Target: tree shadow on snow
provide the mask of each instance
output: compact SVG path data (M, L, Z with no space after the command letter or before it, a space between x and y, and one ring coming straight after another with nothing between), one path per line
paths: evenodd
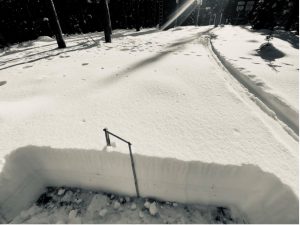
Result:
M24 62L16 63L11 65L5 66L0 68L0 71L3 70L17 66L34 62L44 59L51 59L51 57L59 56L60 55L65 53L83 50L89 49L94 47L98 45L96 43L90 44L87 43L89 42L82 42L84 43L80 43L74 46L67 47L63 49L56 48L42 52L36 53L37 54L32 54L26 57L32 58L30 57L32 57L43 54L47 54L40 57L32 59L27 60ZM57 53L52 54L50 53L55 52ZM4 64L6 63L8 62L4 62ZM23 56L22 58L24 58ZM10 61L12 61L11 59ZM49 53L51 54L48 54Z
M165 47L166 48L157 54L149 58L140 61L136 63L135 63L128 68L118 72L121 75L115 76L115 74L112 74L108 77L102 80L101 81L102 85L106 85L111 84L118 81L122 78L127 76L131 73L143 67L156 62L161 59L165 57L169 54L177 50L183 49L185 45L195 40L201 36L209 33L213 28L210 29L206 31L200 32L191 37L181 39L176 42L169 45Z
M265 43L261 45L259 49L256 50L255 56L259 56L266 61L271 68L276 71L279 71L275 68L277 67L281 67L273 64L273 60L274 61L277 59L284 57L286 54L278 49L271 43Z

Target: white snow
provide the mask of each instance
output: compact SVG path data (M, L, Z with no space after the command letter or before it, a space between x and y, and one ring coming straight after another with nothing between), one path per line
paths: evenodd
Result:
M156 203L154 202L150 204L149 211L152 216L155 216L158 212L158 208L157 210Z
M220 67L209 49L208 39L201 34L211 27L186 27L162 32L146 31L139 35L131 31L117 31L111 44L99 43L100 33L90 34L99 46L86 35L66 37L67 49L56 49L56 42L33 42L26 47L17 45L2 53L0 61L0 81L7 82L0 87L0 162L2 169L0 180L0 217L7 221L34 202L46 185L59 186L68 185L131 195L135 194L127 145L113 138L117 146L105 148L104 127L133 143L132 148L136 165L139 185L142 196L186 203L197 203L235 206L246 214L248 221L253 222L281 223L298 222L298 142L287 133L278 122L265 113L251 100L248 92L229 74Z
M250 30L249 27L229 26L218 28L213 31L216 36L212 41L217 54L221 57L223 62L238 78L242 79L247 86L259 95L265 103L273 107L275 111L278 111L279 115L284 121L293 125L296 132L298 133L299 125L299 61L299 38L296 36L291 37L287 33L274 32L274 37L271 41L269 46L266 46L266 35L271 32L266 30L256 31Z

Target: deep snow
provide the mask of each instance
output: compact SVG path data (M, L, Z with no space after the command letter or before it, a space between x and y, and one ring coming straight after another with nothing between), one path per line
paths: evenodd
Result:
M0 201L6 208L0 208L1 213L10 218L18 213L22 206L28 206L40 194L45 185L73 185L106 189L125 194L134 194L132 183L125 183L131 176L129 161L122 161L122 156L116 153L128 153L127 146L115 140L117 147L113 149L117 164L105 165L105 155L101 150L106 143L102 129L105 127L133 143L133 149L138 169L138 177L143 177L144 195L174 201L237 204L247 216L250 222L298 222L298 143L282 127L279 123L264 112L250 98L250 94L229 74L219 66L209 47L208 37L203 33L212 27L180 27L164 32L157 32L148 29L138 34L132 31L117 31L111 44L99 42L100 34L79 35L66 38L68 49L57 50L55 41L41 39L37 41L17 45L2 53L0 63L0 81L7 82L0 87L0 149L1 167L7 162L0 178ZM24 192L26 197L18 210L12 207ZM107 184L97 177L97 171L101 169ZM116 177L124 179L124 186L116 186ZM80 176L71 175L74 168L83 172ZM4 156L16 150L12 157L5 160ZM19 175L24 168L28 168L28 174ZM51 146L52 148L37 147L35 146ZM93 162L89 165L87 159Z

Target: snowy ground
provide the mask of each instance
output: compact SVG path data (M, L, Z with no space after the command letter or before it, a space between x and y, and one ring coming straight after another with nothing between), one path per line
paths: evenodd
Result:
M101 151L105 145L105 139L102 131L104 127L133 143L133 153L166 160L161 164L149 163L153 177L151 181L157 186L162 185L171 186L158 177L167 168L168 172L178 173L176 163L169 167L164 168L167 158L180 160L181 164L192 162L207 164L206 170L197 173L192 169L195 164L189 164L185 176L174 178L183 190L182 201L191 200L199 188L194 188L188 196L186 189L187 181L199 182L217 191L211 197L199 196L199 201L205 198L206 203L212 201L218 202L234 193L238 196L233 200L245 205L244 211L252 207L253 212L246 212L253 222L254 214L261 213L258 222L263 221L263 214L274 209L274 217L266 217L264 222L289 221L299 221L294 203L298 201L298 142L283 129L281 124L262 111L251 99L251 95L228 73L218 64L209 48L209 42L205 32L212 27L182 27L163 32L145 30L140 33L132 31L116 31L112 44L103 44L101 34L77 35L66 38L68 49L57 50L55 41L46 38L14 46L1 53L0 66L0 165L5 169L5 156L18 149L29 159L34 151L56 153L61 151L70 152L74 149L85 150L94 149ZM14 192L13 184L16 178L8 176L12 173L8 168L0 180L0 203L7 203L8 192ZM177 194L170 189L164 192L159 188L148 188L152 195L158 195L167 199ZM278 185L284 189L270 189L293 197L286 200L265 188L266 180L273 180L267 186ZM34 157L35 171L43 170L43 160L50 165L47 153L44 160L42 156ZM256 207L254 203L265 197L271 199L268 206ZM117 147L112 150L128 154L128 149L115 139ZM58 161L72 164L71 155L64 158L56 156ZM229 175L223 172L227 165L232 167L234 172ZM248 181L260 180L255 186L246 185ZM259 169L259 180L255 175L258 170L251 170L252 166ZM74 179L85 179L84 170L81 175ZM272 201L282 202L273 207ZM137 161L137 167L142 168L143 164ZM242 199L247 191L249 199ZM51 146L50 150L39 146ZM11 181L11 189L5 186ZM264 195L254 193L267 193L271 196ZM59 176L64 172L57 170ZM215 174L218 179L211 179ZM24 149L19 149L25 146L30 146ZM156 179L161 181L155 184ZM85 186L89 186L88 180Z
M21 212L11 223L29 223L33 224L40 223L98 223L140 223L173 223L202 223L206 224L211 223L244 223L247 222L237 215L238 211L231 212L228 208L221 207L198 205L188 205L172 202L162 202L151 199L147 200L139 198L135 198L122 196L117 196L110 194L71 188L65 188L48 188L46 192L41 195L35 204L28 209Z
M239 72L241 76L248 78L251 84L260 90L260 95L267 94L266 98L273 99L280 104L274 108L285 108L284 114L294 114L296 127L295 130L298 130L299 115L299 37L287 32L274 31L273 38L270 42L270 45L266 45L266 36L271 32L267 30L253 31L249 27L229 26L214 29L213 34L216 35L212 41L215 48L225 60Z

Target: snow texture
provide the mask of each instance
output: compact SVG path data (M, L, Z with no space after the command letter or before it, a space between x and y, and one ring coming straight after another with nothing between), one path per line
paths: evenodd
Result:
M250 165L235 166L231 165L222 165L197 161L182 161L177 159L152 157L135 154L134 157L141 196L184 203L198 203L239 209L247 221L257 223L296 223L298 219L298 198L288 186L284 184L274 175L264 172L256 166ZM28 146L13 152L8 158L0 179L0 198L1 206L0 211L4 221L10 221L22 210L27 208L44 192L44 188L50 185L61 186L61 185L107 191L135 197L135 191L129 155L117 152L117 149L110 151L67 149L54 149L47 147L40 147ZM104 195L95 195L86 211L95 208L99 209L105 207L106 203ZM151 214L157 214L156 206L148 202L144 207L149 209ZM69 202L72 198L72 193L68 191L62 196L62 201ZM113 201L113 208L117 210L122 206L118 201Z
M205 35L211 27L183 27L162 32L148 29L140 33L119 30L114 32L113 43L106 44L101 42L102 38L99 33L66 37L67 49L57 49L55 41L35 41L13 46L1 53L0 68L1 82L5 82L0 88L0 213L3 221L9 221L38 198L46 186L67 186L106 191L133 196L135 192L127 146L112 138L117 146L100 149L106 145L102 129L106 127L132 143L140 191L142 196L184 203L198 203L210 205L235 206L246 215L247 221L258 223L298 223L298 142L287 133L278 122L260 109L251 99L249 93L218 64L209 50L209 36ZM70 216L74 218L75 211Z
M226 26L212 31L216 36L212 41L214 51L225 66L234 76L276 113L279 118L294 130L298 135L299 125L299 59L298 48L295 47L296 40L291 43L286 40L280 35L276 35L268 45L265 39L268 32L266 31L255 32L246 27L230 26ZM300 40L295 37L294 39Z
M131 224L140 223L152 224L163 223L198 223L245 223L246 221L239 215L237 210L232 210L222 207L192 204L188 205L172 203L178 205L175 207L169 202L156 201L152 199L145 201L150 201L151 206L155 206L156 211L155 215L143 206L145 199L139 198L131 198L127 201L123 201L124 197L112 195L107 193L102 193L84 190L76 188L66 188L72 193L72 197L70 201L63 201L60 195L57 194L57 188L48 187L45 193L40 196L36 203L29 208L22 211L11 223L55 223L83 223L87 224L94 223L94 224L113 223ZM114 209L114 202L121 203L118 209ZM83 199L80 204L73 201L78 198ZM134 204L136 208L134 210L129 206ZM98 204L95 204L95 195L97 200Z

